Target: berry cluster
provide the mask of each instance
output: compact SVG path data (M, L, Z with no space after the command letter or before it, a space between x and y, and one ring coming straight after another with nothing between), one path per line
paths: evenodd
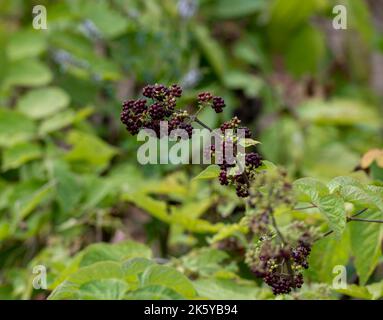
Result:
M144 98L133 100L128 100L123 103L123 108L121 114L121 120L124 125L125 123L126 128L132 135L136 135L142 128L152 129L158 138L160 135L160 121L168 121L169 125L167 134L174 129L184 129L187 131L189 139L191 137L193 128L190 123L187 122L188 114L184 112L181 113L175 110L177 99L181 97L182 93L182 88L175 84L168 87L161 84L156 84L154 85L148 85L143 88L143 96L150 99L152 103L148 105L148 100Z
M292 289L300 288L303 284L303 277L301 270L308 267L307 261L306 259L308 255L299 257L299 259L295 260L295 254L297 253L297 249L302 247L293 248L288 245L277 244L274 240L270 238L265 240L260 240L256 247L255 245L249 249L246 254L246 261L255 276L263 279L272 289L274 294L285 294L290 293Z
M247 200L248 208L247 214L244 220L253 236L255 244L249 247L246 253L246 262L256 277L262 278L272 289L274 294L283 294L290 293L292 289L300 288L303 284L303 279L302 270L308 268L308 258L311 250L311 246L315 238L315 229L309 227L302 221L292 223L285 227L286 231L283 236L277 226L274 215L275 209L282 206L286 206L292 208L294 206L292 186L287 179L285 172L280 170L268 170L270 171L259 172L253 179L249 192L249 196ZM248 155L250 159L255 159L250 161L256 161L255 157Z
M182 88L176 84L174 84L168 87L161 84L149 85L144 87L142 93L145 98L141 98L136 100L128 100L124 102L121 114L121 121L132 135L136 135L140 130L145 128L153 130L158 138L163 134L171 134L172 130L181 129L186 130L187 136L184 138L191 138L193 132L193 128L191 124L192 117L185 111L175 110L177 99L182 96ZM256 174L256 170L261 164L261 159L260 155L254 152L245 155L245 168L240 168L244 170L235 170L237 153L238 133L241 129L246 139L251 137L251 132L249 128L239 126L241 122L236 116L230 120L223 123L220 127L222 145L221 152L217 153L215 145L212 144L209 156L214 156L220 165L221 171L219 177L219 182L223 185L231 185L235 186L238 197L247 197L249 194L249 188L251 180ZM209 92L203 92L198 94L197 101L199 109L210 105L217 113L222 112L225 106L225 102L223 98L218 96L214 96ZM168 132L162 133L160 129L161 121L167 121L168 125ZM226 156L226 150L230 150L230 160ZM225 134L229 129L232 134Z
M223 98L218 96L213 96L211 93L207 92L203 92L198 95L198 101L200 105L209 105L214 109L216 113L220 113L222 112L224 107L225 107L225 102Z

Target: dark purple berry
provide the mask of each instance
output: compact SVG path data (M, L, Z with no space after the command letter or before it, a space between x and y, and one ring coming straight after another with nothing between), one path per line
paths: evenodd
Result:
M214 97L213 99L212 108L216 111L214 112L218 113L222 112L224 107L225 107L225 102L223 98L221 97Z

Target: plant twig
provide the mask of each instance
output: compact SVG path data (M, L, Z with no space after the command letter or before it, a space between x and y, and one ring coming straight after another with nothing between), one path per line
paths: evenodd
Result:
M347 220L352 221L368 222L373 223L383 223L383 220L373 219L369 219L355 218L351 217Z
M373 222L377 222L375 221L368 221L365 219L359 219L355 218L363 213L368 210L368 208L364 208L353 215L351 217L347 218L347 223L351 221L356 221ZM333 230L329 230L331 231L326 232L323 236L316 240L320 240L320 239L325 237L333 233ZM383 223L383 220L382 222L379 223Z
M215 134L217 134L211 128L195 116L197 115L195 114L191 116L190 117L192 123L193 121L197 123L206 129ZM250 187L250 181L247 174L246 173L244 169L238 161L237 164L240 170L241 171L244 178L248 187Z

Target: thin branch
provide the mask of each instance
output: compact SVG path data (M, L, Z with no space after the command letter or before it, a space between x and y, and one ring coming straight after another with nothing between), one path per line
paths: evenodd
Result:
M211 132L213 131L212 129L196 117L194 116L191 117L192 121L193 121L197 123L203 127Z
M368 221L365 219L359 219L355 218L355 217L360 215L366 211L368 210L368 208L364 208L356 213L352 216L348 218L347 219L347 223L351 221L356 221L373 222L377 222L375 221ZM326 232L323 236L317 239L316 240L316 241L321 239L333 233L333 230L329 230L331 231ZM383 222L383 221L381 222L382 224Z
M351 217L347 220L352 221L368 222L373 223L383 223L383 220L372 219L368 219L356 218Z
M350 217L353 217L351 218L356 217L368 210L368 208L365 208L361 210L355 214Z

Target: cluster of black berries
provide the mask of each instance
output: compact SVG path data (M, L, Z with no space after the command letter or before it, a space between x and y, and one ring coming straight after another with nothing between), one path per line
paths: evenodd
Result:
M277 170L260 171L253 178L251 186L249 190L250 195L247 200L248 209L243 223L247 225L255 241L255 245L249 247L246 253L246 262L256 277L262 278L272 289L274 294L285 294L290 293L292 289L299 288L303 285L303 279L302 270L308 268L308 260L312 244L316 236L316 232L315 228L309 228L307 224L301 221L292 223L285 227L286 231L282 237L280 229L278 232L275 220L273 216L276 209L282 206L293 208L295 204L293 194L292 185L288 180L285 171Z
M193 128L191 124L187 121L188 117L188 113L175 111L177 99L182 96L182 88L175 84L168 87L161 84L157 84L153 85L148 85L143 88L143 96L152 100L150 105L147 99L128 100L123 103L123 108L121 114L121 120L124 125L125 123L126 128L132 135L136 135L140 129L146 128L154 131L157 137L161 136L160 127L161 121L168 121L168 135L172 130L179 129L185 129L189 138L191 137Z
M239 130L243 130L244 138L251 138L251 132L249 128L239 126L241 122L236 116L230 120L225 122L220 126L222 147L220 148L221 152L217 152L217 148L213 145L211 148L211 155L215 157L216 161L219 165L221 170L219 176L219 181L221 185L231 185L235 186L237 195L244 198L249 195L249 188L252 179L256 174L256 169L261 166L262 162L261 156L255 152L244 154L245 166L242 170L236 170L236 165L238 166L234 160L238 154L238 144ZM229 159L226 158L226 151L229 145L231 149L229 153L234 155Z
M213 96L211 93L207 92L203 92L198 95L198 102L203 105L206 104L210 105L215 111L216 113L220 113L222 112L224 107L225 107L225 102L223 98L218 96Z
M157 137L159 137L164 134L170 135L175 129L183 129L187 135L185 138L191 138L193 132L193 128L191 124L192 117L185 111L175 110L177 99L181 97L182 93L182 88L175 84L168 87L161 84L144 86L142 94L145 98L134 100L129 100L124 102L121 114L121 121L125 124L126 128L132 135L136 135L140 129L152 129ZM239 130L243 130L245 138L251 138L251 130L245 127L240 127L240 121L236 116L229 121L223 123L220 127L222 146L220 154L215 152L215 146L211 146L210 155L216 157L216 163L220 164L221 171L219 176L219 180L222 185L235 185L237 196L246 198L249 194L249 188L252 178L256 175L256 170L261 164L261 158L259 154L254 152L244 155L244 164L245 168L237 168L238 170L233 170L236 166L238 135ZM222 112L225 105L224 99L218 96L214 96L208 92L201 92L197 98L199 108L210 106L218 113ZM162 121L167 121L168 127L167 132L162 133L160 125ZM225 135L229 129L231 134ZM226 153L231 155L228 160Z
M303 284L303 276L301 272L302 268L307 268L308 264L306 259L298 262L294 258L294 253L296 249L294 249L287 245L281 245L270 239L260 240L257 246L248 250L246 254L246 260L255 276L263 279L272 289L274 294L285 294L290 293L292 289L300 288Z

